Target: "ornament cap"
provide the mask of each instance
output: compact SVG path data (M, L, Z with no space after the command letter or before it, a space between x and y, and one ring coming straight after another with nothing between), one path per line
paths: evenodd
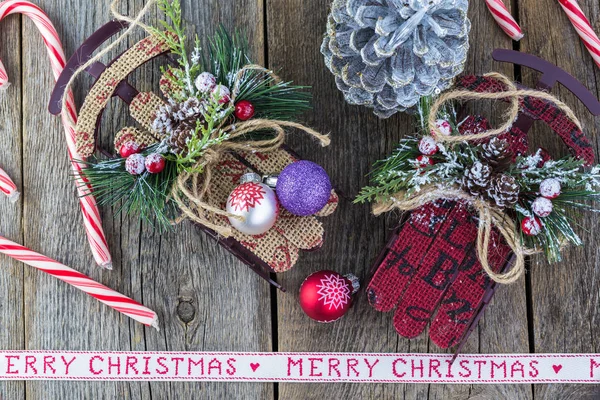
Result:
M358 277L353 274L349 273L343 276L350 281L352 285L352 291L351 295L353 295L357 293L359 291L360 287L360 281Z
M243 174L240 179L240 184L249 183L247 182L261 183L262 179L260 175L254 172Z
M275 189L278 181L279 175L275 174L271 174L273 175L264 175L262 179L263 183L272 188L273 189Z

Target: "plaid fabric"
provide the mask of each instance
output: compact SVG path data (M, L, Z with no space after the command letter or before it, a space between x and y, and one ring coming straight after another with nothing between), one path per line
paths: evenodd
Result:
M477 231L477 222L466 203L440 199L411 212L401 229L398 237L388 250L383 262L378 266L367 288L369 302L377 310L387 312L396 308L393 321L396 330L402 337L413 338L422 333L431 321L429 336L439 346L445 348L455 345L467 329L483 299L484 293L490 282L481 267L474 249ZM497 271L504 266L511 250L501 240L494 230L489 250L491 267ZM490 128L485 118L470 116L461 124L460 133L477 134Z
M592 145L583 132L559 109L552 102L527 96L520 100L520 107L522 112L534 119L544 121L562 140L569 149L573 156L585 161L587 165L593 165L595 157ZM457 80L456 88L477 92L498 92L505 91L506 87L499 81L491 77L475 76L463 76ZM519 128L515 126L502 137L511 143L511 150L517 155L525 154L527 151L527 135L522 132Z
M367 289L369 302L375 309L385 312L396 309L393 320L396 331L404 337L411 338L420 335L430 322L429 336L438 346L445 348L458 344L463 337L483 300L485 293L492 283L481 267L475 249L477 230L477 221L465 203L446 200L438 200L413 211L402 227L397 238L386 251L382 262L378 265ZM589 164L594 164L594 154L591 144L580 129L560 110L553 103L530 97L520 99L520 111L533 119L543 121L553 129L567 146L573 155ZM456 87L477 92L504 92L507 88L497 79L479 76L463 76L457 80ZM493 229L489 250L489 264L498 273L511 257L511 248L504 243L497 231ZM527 134L514 125L509 131L499 136L509 143L514 156L526 154L528 150ZM460 133L477 134L490 128L485 118L470 116L461 124Z

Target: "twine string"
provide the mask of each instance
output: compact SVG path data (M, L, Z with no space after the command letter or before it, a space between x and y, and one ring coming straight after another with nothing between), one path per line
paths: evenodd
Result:
M299 123L285 121L261 119L255 119L238 124L232 124L223 128L224 121L215 129L214 136L224 133L228 135L226 140L206 150L202 157L192 169L203 172L197 173L185 172L179 175L170 195L180 208L182 213L175 223L187 218L204 225L209 228L226 237L231 236L231 227L213 224L211 215L225 216L244 220L243 217L236 216L210 204L204 200L209 192L215 168L224 154L230 152L246 151L267 153L279 149L284 142L285 136L285 128L293 128L303 131L318 140L322 146L327 146L330 142L328 135L324 135ZM112 14L116 19L130 23L128 29L114 41L77 69L67 83L64 92L67 93L81 73L125 41L138 26L152 35L152 27L141 22L152 6L156 4L156 0L149 0L134 18L122 14L118 11L120 0L113 0L110 7ZM241 68L235 77L232 94L232 102L239 95L245 74L249 71L259 71L270 77L275 83L282 82L280 78L270 70L255 64L248 64ZM244 139L244 136L260 130L271 130L275 134L273 138L264 140ZM62 112L68 116L66 109L67 96L63 96L62 103ZM71 128L75 131L75 121L70 119Z
M509 78L501 74L495 72L483 75L500 81L508 90L496 93L486 92L476 92L465 90L451 90L439 96L432 106L428 120L429 131L433 132L437 141L442 142L454 143L487 139L504 133L510 130L520 111L520 102L523 97L529 97L541 99L552 103L563 112L581 130L581 123L569 107L554 96L546 92L532 89L518 89ZM407 211L414 210L430 202L440 199L462 200L471 205L478 214L479 218L476 249L481 266L491 279L498 283L507 284L517 281L525 271L525 256L539 253L540 250L523 247L515 222L501 209L477 197L473 196L458 188L450 187L426 186L416 193L407 196L405 192L396 193L387 201L376 203L373 207L373 211L376 215L396 209ZM511 105L505 114L505 121L498 127L476 134L445 136L436 125L437 116L440 109L445 103L454 100L482 100L484 99L509 99ZM489 263L489 249L491 234L494 226L515 255L515 262L511 269L503 273L495 273Z
M285 121L262 119L256 119L237 124L233 124L223 128L223 132L229 135L227 140L210 147L192 169L199 172L190 173L186 172L179 175L171 193L172 197L181 211L181 215L175 222L180 222L187 219L205 226L225 237L232 236L231 227L213 223L214 215L238 219L244 221L243 217L232 214L213 206L204 200L209 192L215 169L224 154L231 152L255 152L268 153L280 149L285 139L285 128L293 128L304 132L318 141L324 147L330 144L329 137L299 123ZM246 135L260 130L272 130L275 134L274 138L264 140L244 139L237 141L233 139L242 138ZM197 187L203 187L199 192Z

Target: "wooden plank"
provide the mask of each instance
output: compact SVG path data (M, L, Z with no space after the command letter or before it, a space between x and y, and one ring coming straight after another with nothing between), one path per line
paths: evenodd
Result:
M173 232L159 238L145 226L138 238L138 229L132 229L131 239L121 241L122 251L136 261L135 266L137 285L142 288L144 300L160 309L163 331L159 334L146 335L146 349L162 350L249 351L271 351L271 340L270 289L268 284L190 223L185 221ZM229 30L239 29L247 34L255 60L260 63L264 61L263 16L262 3L254 1L184 0L182 4L184 17L190 25L196 24L196 32L201 37L212 34L221 23ZM194 383L174 384L157 382L150 385L153 398L272 398L274 385L266 383ZM139 261L135 258L139 251ZM154 86L158 83L155 76Z
M45 106L33 97L33 93L50 93L51 79L47 75L45 59L41 57L41 46L33 35L26 39L26 64L31 65L26 101L28 128L25 182L37 190L29 199L26 208L26 244L58 258L156 310L161 321L161 332L145 328L41 275L28 274L27 295L36 294L35 300L27 306L27 348L51 348L119 350L196 350L271 351L270 289L268 285L191 224L185 223L161 237L150 226L114 214L109 208L102 209L104 225L114 257L114 271L101 271L94 265L85 240L72 183L67 175L67 163L61 129L57 121L40 112ZM162 382L144 383L30 382L27 395L33 398L161 398L174 397L238 398L246 395L252 398L270 398L273 394L273 384L182 383L174 385ZM198 24L198 34L211 33L221 21L229 28L239 27L247 30L253 39L251 43L260 63L264 57L262 7L258 2L206 1L201 2L183 1L184 17L188 22ZM84 38L109 19L108 3L90 4L82 2L79 10L67 15L58 1L47 0L40 3L57 23L61 36L67 38L67 53L72 52ZM116 101L110 104L102 125L102 145L111 151L111 137L117 129L132 122L122 104ZM161 60L157 60L152 66L146 66L133 74L130 82L141 90L157 90ZM123 5L123 10L133 13L144 5L144 1L136 0ZM84 77L77 89L77 96L81 101L91 81ZM38 181L49 166L56 172L52 181ZM49 142L36 133L43 128L51 132ZM66 227L73 228L69 237L59 237ZM130 46L143 35L139 34L128 40ZM84 29L70 29L73 25Z
M501 286L497 291L478 326L469 339L463 353L529 353L528 339L527 306L525 286L525 279L523 278L514 284ZM492 50L496 48L512 48L512 42L496 24L483 1L470 2L469 15L472 25L470 37L471 43L465 73L480 75L494 70L513 78L513 65L497 63L491 57ZM429 398L471 398L482 399L491 398L532 399L531 387L527 385L431 385ZM473 113L483 115L497 126L505 106L496 102L482 101L477 103L472 102L467 106ZM510 2L504 2L510 10ZM430 347L430 351L436 351L434 347Z
M346 104L341 93L337 90L332 76L326 69L319 51L330 1L313 2L309 8L303 0L276 1L268 0L267 5L267 29L270 68L280 71L281 76L298 84L311 85L314 98L314 110L305 114L303 121L320 131L331 133L332 145L324 150L302 135L289 135L289 143L300 155L323 166L329 173L333 183L341 195L339 207L333 215L322 219L326 233L324 247L313 253L303 253L298 264L294 269L278 276L289 293L277 293L278 351L339 351L392 352L398 350L426 351L426 340L420 339L414 342L399 342L391 323L391 316L373 311L362 294L348 315L332 324L319 324L309 319L298 305L298 290L302 282L310 273L323 269L330 269L343 273L351 272L364 280L372 260L386 241L386 225L383 218L373 218L367 205L353 205L352 201L359 188L369 182L365 176L373 162L387 154L403 132L409 128L411 119L403 114L386 121L380 121L367 109ZM354 398L388 398L399 396L407 389L405 385L303 384L290 384L280 383L279 388L280 399ZM427 393L427 386L411 388L409 399ZM389 135L379 134L384 129Z
M305 255L295 269L280 277L291 293L278 295L278 345L280 351L310 351L427 352L441 352L423 335L413 340L399 339L391 324L392 315L375 312L368 304L364 295L360 294L356 305L342 320L326 325L314 323L305 316L298 305L297 291L303 279L310 273L320 269L330 268L343 273L352 272L365 279L372 261L384 244L389 231L398 221L398 215L389 215L386 219L370 216L369 207L352 205L352 197L368 182L365 177L374 161L388 155L403 134L413 131L411 116L399 115L387 120L378 120L366 109L345 104L322 60L319 50L329 5L326 1L309 8L300 0L282 2L270 0L268 6L269 63L271 68L281 69L285 78L313 86L315 110L307 115L308 122L322 131L333 133L331 149L317 150L304 138L291 138L292 145L303 154L310 154L310 159L322 164L330 174L334 183L345 195L336 214L324 220L328 239L323 249L313 254ZM370 397L389 398L463 398L475 393L485 398L500 393L516 398L531 398L530 387L509 387L442 385L356 385L349 384L322 385L279 384L281 398L366 398ZM528 352L525 290L522 282L500 291L481 326L470 339L464 352ZM466 73L483 73L495 68L512 76L512 67L495 65L491 62L490 51L495 47L510 47L510 41L497 31L483 4L474 3L470 13L473 24L471 51L466 68ZM493 105L475 108L494 118ZM509 320L503 317L505 312L518 316Z
M582 226L576 230L585 243L585 248L567 248L562 262L550 265L540 255L532 260L531 275L531 295L533 307L534 347L537 353L573 353L598 352L600 341L598 334L598 321L600 317L600 294L598 290L600 271L597 235L600 226L597 216L593 214L577 219ZM540 0L524 3L520 8L520 17L527 34L521 44L522 50L539 56L559 66L571 74L598 96L600 92L598 81L600 73L558 3L552 0ZM596 154L598 154L600 118L592 116L582 104L565 88L560 87L552 92L570 106L583 124L585 133L592 141ZM541 399L568 398L592 399L600 396L599 386L559 385L535 385L535 397ZM547 149L553 155L566 155L567 151L558 137L542 124L538 124L531 142ZM596 2L578 2L598 32L598 21L600 17L600 4ZM523 74L526 83L531 84L535 74L529 72Z
M132 286L127 268L123 274L118 262L113 272L100 270L95 264L87 243L69 166L63 129L59 118L52 116L46 111L54 80L50 70L45 48L37 30L30 20L25 20L23 32L24 93L23 97L24 121L24 186L31 189L26 192L24 200L24 217L25 245L75 268L108 286L141 300L138 289ZM129 350L135 328L129 319L48 275L28 269L25 274L25 336L27 349L55 349L92 350L96 349ZM62 1L46 0L37 2L55 24L69 55L90 34L108 19L108 2L98 2L65 8ZM140 397L148 394L147 384L121 382L93 383L79 382L39 381L27 383L27 398L97 398ZM83 84L76 89L78 99L82 100Z
M0 23L0 37L2 37L2 47L0 51L0 56L7 70L11 84L6 91L0 91L0 137L4 138L0 144L0 168L4 169L15 182L23 193L22 182L22 115L21 92L22 88L21 41L20 35L21 27L21 18L13 15ZM24 296L23 291L24 275L24 265L3 255L0 260L0 291L3 295L2 307L0 307L0 319L2 326L0 333L0 348L4 350L19 349L24 349L24 323L23 314ZM0 201L0 235L21 243L23 239L22 214L22 200L14 204L1 194ZM25 384L21 382L1 381L0 386L0 393L7 398L23 398L25 394Z

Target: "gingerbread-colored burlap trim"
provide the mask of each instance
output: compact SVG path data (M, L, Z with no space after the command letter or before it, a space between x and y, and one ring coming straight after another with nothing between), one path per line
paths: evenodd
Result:
M306 228L304 222L305 218L295 217L292 226L279 226L281 219L279 219L275 227L262 235L254 236L246 235L234 229L231 236L277 272L282 272L290 269L298 261L299 249L295 244L296 240L289 240L301 235ZM214 172L211 187L206 199L209 204L217 208L224 209L229 195L238 184L242 174L254 171L247 167L231 154L224 154ZM212 213L207 213L206 218L213 224L223 227L230 227L230 223L226 217ZM322 231L317 241L322 241ZM314 237L310 240L315 241Z
M76 144L78 153L83 157L89 157L94 153L95 140L94 134L98 117L106 106L109 100L113 95L119 83L127 77L130 73L141 65L153 58L169 50L168 45L156 36L149 36L138 43L128 50L109 67L105 70L89 92L81 109L76 129Z
M133 127L125 127L120 130L115 136L114 145L117 153L122 146L122 145L128 142L132 141L144 148L149 146L158 142L157 138L151 134L147 132L139 130Z
M157 133L151 130L151 127L154 120L156 112L160 106L165 104L164 101L152 92L142 92L135 97L131 103L129 108L131 116L144 127L147 127L150 131L157 139L161 139Z
M159 87L163 95L168 98L174 98L182 96L180 92L182 90L178 86L173 83L174 75L173 68L169 67L164 73L161 78L159 82Z

